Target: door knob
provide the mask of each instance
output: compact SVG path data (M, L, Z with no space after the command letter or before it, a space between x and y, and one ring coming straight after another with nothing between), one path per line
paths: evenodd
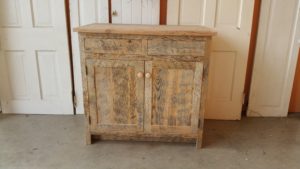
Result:
M118 16L118 13L115 9L112 13L112 16Z
M150 78L151 76L151 74L150 73L146 73L146 78Z
M142 72L138 72L137 75L138 78L142 78L144 74Z

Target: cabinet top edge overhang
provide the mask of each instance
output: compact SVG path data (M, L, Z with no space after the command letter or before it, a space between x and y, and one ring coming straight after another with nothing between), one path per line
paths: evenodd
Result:
M211 29L206 27L200 26L186 26L164 25L139 25L117 24L104 24L94 23L96 24L91 24L83 26L78 27L73 29L75 32L84 33L94 33L113 34L117 34L138 35L148 35L169 36L207 36L205 37L215 36L217 33Z

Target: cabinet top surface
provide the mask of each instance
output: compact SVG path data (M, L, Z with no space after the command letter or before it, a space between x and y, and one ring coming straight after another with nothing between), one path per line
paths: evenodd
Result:
M73 29L75 32L84 33L96 33L117 34L139 35L151 35L184 36L212 36L216 35L216 32L212 31L213 30L206 27L200 26L177 26L155 25L140 25L108 24L91 24L89 25L81 26Z

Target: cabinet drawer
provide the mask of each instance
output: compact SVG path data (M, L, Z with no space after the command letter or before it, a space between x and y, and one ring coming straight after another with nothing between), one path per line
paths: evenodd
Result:
M142 54L142 40L140 39L109 39L91 38L86 38L84 44L84 49L89 52L103 53L118 54Z
M153 39L148 41L148 55L182 55L199 56L203 56L205 55L206 41L196 40L175 40L157 39Z

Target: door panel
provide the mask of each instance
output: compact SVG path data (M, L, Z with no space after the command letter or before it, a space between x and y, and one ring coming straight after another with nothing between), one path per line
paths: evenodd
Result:
M4 114L5 113L51 114L73 114L72 92L70 70L69 54L68 50L65 14L65 8L64 1L56 0L0 0L0 18L1 22L0 33L0 67L1 71L0 90L2 91L1 100Z
M144 61L102 61L90 59L91 60L87 60L88 72L88 91L90 106L90 114L92 122L92 129L106 131L124 130L135 131L143 129L144 99L144 77L137 77L137 73L144 73Z
M24 58L24 51L8 51L10 52L5 52L4 57L5 57L8 76L9 78L9 83L11 87L10 95L12 99L28 99L30 91L29 92L28 86L26 83L27 75L25 71ZM24 85L19 85L19 84L23 84Z
M33 0L31 1L32 5L33 21L34 26L37 27L51 27L53 24L52 19L53 21L52 15L53 17L52 10L52 2L53 4L52 0Z
M256 51L253 72L248 111L248 116L278 117L287 117L289 104L297 61L297 57L299 48L299 42L297 42L300 38L300 15L299 11L300 1L298 0L283 1L277 0L266 0L262 2L262 11L260 17Z
M206 2L206 0L171 0L173 1L168 1L167 18L167 24L170 25L200 25L203 23L204 11L204 6Z
M112 15L112 23L125 24L159 24L159 16L160 0L112 0L112 11L116 11L116 15Z
M207 4L207 10L212 12L205 17L203 24L213 28L218 32L217 36L212 39L212 47L210 71L208 91L208 102L205 117L211 119L219 119L236 120L241 118L241 114L244 94L243 95L246 72L250 39L250 35L253 12L254 5L254 1L248 0L214 0Z
M147 119L145 123L146 132L156 131L158 132L167 134L171 132L185 134L197 133L199 115L199 111L201 87L203 64L199 62L170 62L155 61L151 62L146 62L146 73L151 73L151 78L146 78L146 113Z
M201 0L197 1L193 0L177 0L169 3L168 12L168 24L177 25L201 25L210 27L214 29L218 32L217 36L213 37L211 49L211 53L210 72L208 90L207 105L205 114L205 118L210 119L236 120L241 118L241 113L243 101L243 93L246 70L247 63L253 12L254 6L254 0ZM176 8L180 9L176 14Z

